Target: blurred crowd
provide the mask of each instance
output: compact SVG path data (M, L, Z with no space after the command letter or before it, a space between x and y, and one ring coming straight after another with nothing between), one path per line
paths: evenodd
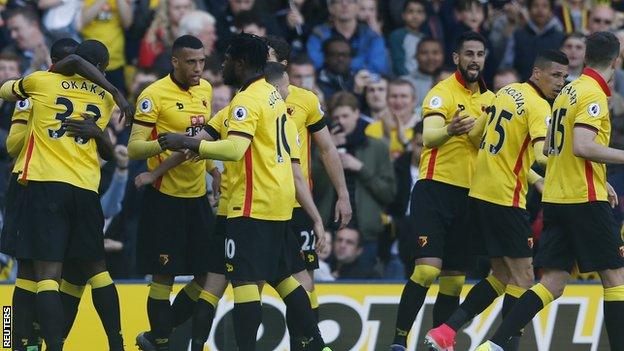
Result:
M422 146L421 100L432 86L456 71L451 55L459 36L466 30L477 31L488 39L487 56L483 77L493 92L507 84L528 79L536 53L543 49L560 48L570 59L570 80L579 76L582 71L586 34L609 29L624 41L624 2L569 0L323 0L0 0L0 80L48 69L51 64L49 50L51 43L60 38L96 39L106 44L111 54L106 78L133 101L147 85L171 72L170 51L173 42L179 35L192 34L203 42L207 57L204 76L213 86L212 114L226 107L235 92L234 88L224 85L220 71L223 51L233 33L245 32L263 36L274 35L286 38L293 48L287 69L292 84L314 91L319 97L344 169L354 215L349 227L338 230L332 226L336 196L318 156L312 152L313 191L317 205L327 225L328 246L320 255L322 262L316 278L321 281L347 279L401 279L410 271L409 253L415 244L407 219L411 189L419 175L419 163ZM141 192L131 180L145 169L145 161L128 161L126 147L130 130L114 115L107 129L116 146L116 162L103 163L100 190L106 221L104 236L109 270L114 278L137 278L135 271L136 235ZM612 145L624 149L624 70L620 69L611 83L614 93L609 102L613 126ZM0 101L0 206L6 206L4 196L11 163L4 146L15 104ZM531 193L528 202L537 240L541 229L539 194ZM624 167L609 167L609 182L624 196ZM14 264L11 258L0 255L0 279L9 277ZM476 278L487 272L487 266L471 274ZM621 220L621 208L614 211Z

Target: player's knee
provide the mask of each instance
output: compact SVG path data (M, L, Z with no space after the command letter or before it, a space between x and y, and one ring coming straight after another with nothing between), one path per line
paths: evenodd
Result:
M313 281L307 271L303 271L293 275L293 276L301 285L307 292L312 292L314 289L314 285Z
M440 273L440 269L436 267L428 265L420 264L422 265L416 265L414 269L413 273L410 278L411 281L424 287L429 287L433 282L438 277Z
M624 268L620 268L616 269L610 269L599 272L601 279L603 287L608 288L624 285Z
M62 273L62 263L56 262L43 262L39 261L34 263L34 267L35 279L38 281L47 280L51 280L60 281Z
M154 274L152 277L152 282L164 285L173 285L174 279L174 277L170 275Z
M527 268L522 269L514 270L513 275L511 280L514 284L520 287L527 289L531 287L534 282L534 272L531 266Z
M17 278L29 280L33 281L35 280L35 276L34 271L32 260L18 260Z
M540 284L544 286L552 294L554 299L556 299L562 295L567 281L569 277L568 273L564 271L552 270L547 270L543 275L541 281L540 279Z

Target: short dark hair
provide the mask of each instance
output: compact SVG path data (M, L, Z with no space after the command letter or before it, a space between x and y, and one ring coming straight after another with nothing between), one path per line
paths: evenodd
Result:
M313 63L310 58L306 54L302 54L302 55L295 56L292 60L289 60L289 67L293 65L312 65L313 67Z
M266 66L264 70L265 78L268 82L272 84L283 77L286 72L286 66L278 62L267 62Z
M587 36L585 58L585 63L592 68L605 68L611 64L619 55L620 51L620 43L616 36L612 32L600 31Z
M289 44L283 37L274 35L268 35L265 39L268 46L274 50L276 54L278 61L288 61L290 57L291 49Z
M8 12L5 17L7 21L10 19L19 15L23 16L28 22L35 23L39 26L40 26L40 19L37 13L27 8L15 8L15 9L8 11Z
M267 27L262 18L256 11L242 11L236 15L234 19L234 26L237 28L242 30L242 28L248 25L254 24L258 26L266 29Z
M416 4L420 5L425 9L427 9L427 2L424 0L406 0L402 9L402 12L405 12L407 9L408 5L412 4Z
M232 59L245 61L249 69L250 69L257 73L263 72L267 62L268 52L268 47L265 41L261 37L246 33L241 33L232 37L229 41L229 45L225 53Z
M69 55L75 53L79 43L75 40L71 38L63 38L58 40L53 43L50 49L50 57L53 64L63 59Z
M18 55L13 52L9 52L4 52L0 53L0 61L11 61L15 62L19 65L21 63L21 59Z
M455 2L455 9L460 12L465 11L471 10L472 6L477 5L483 8L485 8L484 7L483 3L477 0L459 0Z
M338 37L333 37L323 42L322 47L323 54L326 55L330 46L335 43L342 43L346 44L349 48L351 52L351 54L353 54L352 49L350 43L346 39Z
M416 98L416 91L414 86L409 80L402 78L395 78L397 79L390 80L388 83L388 89L392 86L408 86L410 89L413 98Z
M423 130L424 124L422 120L420 121L414 125L412 129L413 133L413 137L418 134L423 134Z
M334 110L340 107L347 106L354 110L360 109L360 104L357 97L351 93L346 91L341 91L334 94L331 98L328 104L329 109L330 113L330 117L332 115Z
M486 44L486 41L484 37L480 34L476 32L472 31L465 31L459 38L456 46L454 52L458 53L461 49L464 43L468 41L476 41L481 42L484 46L485 48Z
M203 48L203 44L200 39L192 35L183 35L179 37L173 42L172 49L172 55L175 56L179 55L180 51L185 48L193 49L195 50Z
M534 62L534 67L543 68L549 67L551 63L558 63L562 65L569 65L569 61L566 55L562 52L558 50L546 50L538 53Z
M438 39L430 37L425 37L419 41L416 47L416 52L418 52L424 44L431 43L435 43L439 45L442 50L444 50L444 46L442 42Z
M497 70L494 76L497 76L510 74L515 76L517 81L518 80L520 79L519 76L518 72L513 68L505 68Z
M579 32L573 32L571 33L566 35L561 43L561 47L568 39L572 38L579 39L586 41L586 37L583 33Z
M100 41L91 39L82 42L76 49L75 53L93 65L97 67L101 66L109 61L109 52L106 46Z
M529 11L530 10L533 4L536 0L527 0L526 7ZM549 5L551 10L553 10L555 5L555 0L548 0Z

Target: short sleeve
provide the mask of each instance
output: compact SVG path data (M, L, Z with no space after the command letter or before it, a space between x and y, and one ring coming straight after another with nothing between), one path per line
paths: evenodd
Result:
M228 121L228 134L235 134L253 138L255 134L258 122L262 113L261 106L250 97L240 94L235 96L229 106Z
M30 117L32 106L31 99L26 99L22 100L16 102L14 111L11 119L11 123L23 123L23 124L27 123Z
M581 100L575 117L574 124L576 126L585 127L598 132L602 123L605 118L609 118L609 114L606 97L602 96L598 93L594 93L587 96Z
M21 100L25 100L26 98L30 97L32 93L37 91L37 84L40 79L44 77L41 74L46 72L34 72L27 76L18 80L13 83L13 94L21 98Z
M139 97L137 101L136 111L135 115L134 122L140 125L148 127L155 127L159 114L158 109L158 101L154 93L150 89L146 89Z
M422 114L423 118L425 118L434 115L442 115L446 119L451 117L454 113L454 107L456 108L451 94L450 94L439 84L435 87L428 93L423 101L422 108Z
M313 93L309 92L306 99L309 112L307 116L306 123L306 128L312 133L316 132L320 130L326 126L326 122L324 118L324 112L317 96Z
M551 112L550 106L544 101L543 103L539 103L535 104L533 108L530 109L530 113L528 115L528 124L529 134L531 139L533 143L544 140L547 132L547 122L550 118Z
M229 106L222 109L215 114L208 122L204 129L213 139L213 140L217 140L221 139L221 136L225 127L225 121L227 116L229 112Z
M291 119L287 117L284 128L285 130L287 146L287 150L289 150L289 154L292 162L299 162L300 156L301 143L298 131L295 122Z

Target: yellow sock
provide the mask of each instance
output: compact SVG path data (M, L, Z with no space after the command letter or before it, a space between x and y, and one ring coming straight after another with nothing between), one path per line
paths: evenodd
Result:
M187 284L183 287L184 292L194 301L196 302L198 299L200 295L203 290L202 287L193 280Z
M109 285L113 284L113 281L108 271L104 271L95 275L89 279L89 283L93 289L101 288Z
M202 290L198 298L204 300L216 308L217 305L220 298L216 296L205 290Z
M465 280L465 276L443 276L439 277L439 293L450 296L456 296L454 297L460 296Z
M604 301L624 301L624 285L620 285L620 286L613 287L604 289Z
M59 285L57 281L51 279L48 279L37 282L37 293L43 292L46 291L59 291Z
M503 294L505 291L505 285L492 275L489 275L486 279L499 296Z
M424 287L430 287L433 282L438 276L441 273L439 268L428 265L417 265L414 269L413 273L410 278L413 282L420 285Z
M260 295L259 290L257 285L253 284L245 285L238 286L233 288L234 294L234 303L244 303L251 302L260 301Z
M520 298L524 292L526 292L527 289L515 285L509 284L506 287L505 293L511 296L516 298Z
M156 300L169 300L172 289L172 286L153 282L150 284L149 297Z
M313 309L315 309L319 307L318 297L315 290L306 293L308 294L310 301L312 310Z
M278 284L276 288L275 288L281 298L283 299L300 286L299 282L294 278L294 277L290 276L283 280Z
M529 290L532 290L542 301L544 307L546 306L553 301L554 301L554 297L550 291L543 285L539 283L535 285Z
M34 293L38 292L37 291L37 282L30 280L19 278L17 278L15 282L15 287Z
M81 286L73 284L63 279L62 279L60 287L60 291L64 293L74 297L80 300L82 296L85 288L85 285Z

